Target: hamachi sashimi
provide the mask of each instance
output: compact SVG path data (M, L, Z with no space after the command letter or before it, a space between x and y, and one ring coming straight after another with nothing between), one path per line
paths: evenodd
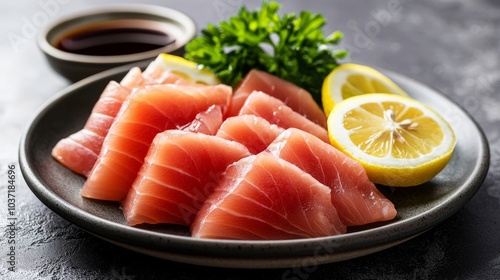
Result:
M263 240L292 239L327 236L345 233L346 228L339 219L337 212L330 199L330 189L317 181L310 175L304 172L294 165L272 155L268 153L261 153L244 158L228 167L220 184L204 203L191 227L192 236L198 238L224 239Z
M222 110L220 106L212 105L205 111L199 113L192 122L178 128L178 129L186 131L203 133L209 135L215 135L218 131L223 121L223 117Z
M134 225L144 223L154 224L165 223L185 225L189 226L192 222L199 209L213 189L219 182L222 174L228 165L242 158L250 155L247 149L241 144L214 136L177 130L168 130L156 136L140 171L123 204L123 213L129 225Z
M324 128L326 128L326 116L316 102L315 102L310 93L294 84L268 73L254 69L247 74L236 88L232 101L230 116L238 115L239 111L247 98L253 91L262 91L284 102L289 107L298 113Z
M238 142L246 146L252 154L256 154L266 149L268 145L272 143L274 140L284 129L277 126L278 125L271 124L266 120L260 117L253 115L244 115L240 116L229 117L223 122L216 135L222 138Z
M75 172L82 175L87 176L95 163L103 143L104 139L120 108L125 99L130 95L134 88L141 87L152 84L188 84L188 82L173 73L162 71L158 63L151 63L143 74L139 67L133 67L119 83L111 81L104 90L99 99L94 106L90 115L83 129L78 131L66 138L61 139L52 150L52 156L63 165Z
M102 200L120 201L125 198L142 164L154 137L160 132L170 129L175 129L193 120L197 114L207 109L214 104L221 107L224 113L228 108L232 91L230 87L223 85L200 87L196 86L169 85L153 85L135 91L124 103L105 139L99 156L86 181L81 191L82 196Z
M325 142L330 143L327 130L306 118L293 110L282 101L263 92L255 91L249 95L239 113L241 115L255 115L266 119L269 123L274 124L285 129L293 127L303 130L312 134L319 138Z
M343 223L347 226L357 226L375 222L391 220L395 217L397 213L393 205L375 186L368 178L365 170L358 162L347 156L332 146L323 142L312 135L297 129L288 129L277 137L273 143L268 147L267 151L297 166L314 177L320 182L331 188L331 201L336 208Z

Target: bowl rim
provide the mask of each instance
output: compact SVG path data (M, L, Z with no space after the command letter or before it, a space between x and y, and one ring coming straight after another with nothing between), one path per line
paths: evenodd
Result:
M196 25L191 17L180 11L168 7L146 4L116 4L114 5L106 5L68 14L59 18L46 26L38 33L38 44L40 49L48 55L59 60L68 62L94 64L116 64L129 63L153 58L160 53L167 53L172 52L184 46L196 35ZM53 46L48 40L48 35L56 28L72 21L82 18L89 18L101 15L121 14L126 13L144 15L150 15L167 19L183 27L183 36L179 38L177 36L174 43L160 48L144 52L123 55L97 56L76 54L60 50ZM144 20L159 21L153 18L149 19Z

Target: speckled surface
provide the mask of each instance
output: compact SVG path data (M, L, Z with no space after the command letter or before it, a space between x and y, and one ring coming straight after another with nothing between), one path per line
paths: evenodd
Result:
M0 241L0 279L9 279L378 279L498 279L500 274L500 130L499 63L500 33L500 5L494 1L441 0L437 1L396 1L392 0L370 1L285 1L283 11L295 11L308 8L326 15L328 19L327 31L339 29L345 33L344 45L349 46L353 54L350 60L388 69L403 74L439 90L465 108L482 126L491 145L491 163L490 170L481 189L464 208L438 226L407 242L379 253L344 262L318 266L305 262L303 266L287 269L257 270L220 269L169 262L131 252L98 239L59 217L41 203L30 191L20 175L17 160L18 143L23 129L39 106L70 83L52 71L36 46L35 33L49 19L87 7L103 5L102 1L55 0L0 2L0 10L10 12L2 14L0 28L3 39L0 43L0 71L3 89L0 95L0 198L0 225L2 237ZM199 26L224 18L235 11L241 0L192 1L164 1L146 1L176 8L192 16ZM7 175L8 165L15 165L16 174L16 273L8 272ZM245 1L250 6L257 6L261 1Z

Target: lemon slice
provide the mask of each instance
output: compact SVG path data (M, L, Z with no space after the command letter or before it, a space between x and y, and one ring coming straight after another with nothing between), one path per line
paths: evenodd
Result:
M333 107L340 102L351 97L368 93L388 93L406 96L408 95L403 90L387 77L378 71L370 67L357 64L350 63L348 64L342 64L335 68L325 79L322 86L322 103L325 114L328 116Z
M163 67L165 71L170 71L175 74L190 82L204 84L209 85L213 85L220 84L219 80L214 73L209 70L205 68L200 68L195 62L191 61L179 56L163 53L157 56L155 61Z
M447 164L455 147L456 139L453 131L449 124L436 112L425 104L407 97L390 94L367 94L349 98L335 106L328 118L328 130L331 143L346 154L360 162L366 170L369 178L375 183L391 186L403 187L420 185L436 176Z

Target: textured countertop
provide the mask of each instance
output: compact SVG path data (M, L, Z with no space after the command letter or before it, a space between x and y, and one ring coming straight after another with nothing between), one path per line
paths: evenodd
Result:
M500 3L495 1L442 0L314 1L283 1L283 12L289 12L307 9L324 14L328 18L327 32L339 29L345 33L343 45L351 50L351 61L395 71L435 88L455 101L471 114L484 130L490 144L491 154L490 170L481 189L460 211L436 227L405 243L378 253L343 262L309 267L262 270L225 269L197 266L162 260L125 250L92 236L53 213L33 195L20 174L17 152L21 134L36 110L49 98L70 84L51 69L36 44L36 33L50 21L70 12L103 5L101 0L41 0L37 1L2 1L0 23L0 128L0 273L0 279L270 279L496 279L500 276L500 99L498 91L500 87ZM236 12L243 0L214 0L152 1L144 2L171 7L183 11L193 18L200 28L209 22L217 22ZM16 170L16 272L9 271L9 229L7 216L8 170ZM245 1L250 8L258 6L261 0Z

